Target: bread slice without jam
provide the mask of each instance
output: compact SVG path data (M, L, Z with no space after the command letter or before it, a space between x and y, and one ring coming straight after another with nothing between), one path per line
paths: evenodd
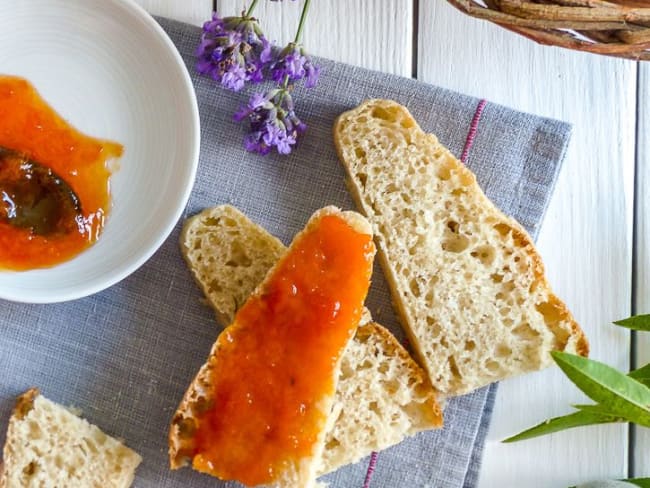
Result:
M511 376L545 367L551 363L550 351L559 350L587 355L588 341L565 305L552 291L545 277L542 262L527 232L514 220L497 209L481 190L473 173L439 143L435 136L422 131L406 108L390 100L370 100L339 116L334 126L334 139L340 159L347 173L350 188L359 209L372 224L381 263L390 285L395 306L410 340L436 388L447 395L458 395Z
M317 471L319 475L331 472L345 465L356 462L373 452L381 450L401 442L405 437L421 431L441 427L442 416L432 387L425 373L412 359L391 333L378 324L371 321L368 313L344 353L333 408L329 417L324 451ZM229 204L206 209L185 222L181 236L181 250L194 277L223 325L231 323L236 312L286 250L282 243Z
M296 487L314 487L317 467L324 445L327 419L333 403L341 356L359 323L369 284L374 248L368 222L358 214L328 207L315 213L284 255L238 311L232 323L220 334L207 361L193 381L173 419L170 431L170 458L172 469L191 463L194 468L224 479L234 479L251 486Z
M117 440L103 433L100 429L75 415L65 408L43 397L36 388L32 388L19 397L9 423L3 454L3 463L0 469L0 488L50 487L101 488L129 488L133 482L135 470L142 460L140 456Z

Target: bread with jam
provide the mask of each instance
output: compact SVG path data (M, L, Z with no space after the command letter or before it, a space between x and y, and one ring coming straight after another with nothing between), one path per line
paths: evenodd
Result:
M287 487L315 487L318 463L324 447L327 420L332 408L342 353L358 327L369 285L375 248L367 221L358 214L327 207L315 213L284 255L237 313L233 321L219 336L208 358L189 387L172 421L169 438L171 468L177 468L190 464L197 470L225 480L235 480L250 486Z
M317 471L319 475L334 471L343 466L354 463L376 451L385 449L420 431L438 428L442 425L442 414L433 388L424 372L388 330L372 320L368 311L363 318L354 338L350 341L342 359L333 408L329 416L324 450ZM191 272L203 292L208 303L216 312L219 322L224 326L231 323L236 312L264 278L269 270L286 251L286 247L277 239L237 209L228 204L206 209L185 221L180 240L181 250Z

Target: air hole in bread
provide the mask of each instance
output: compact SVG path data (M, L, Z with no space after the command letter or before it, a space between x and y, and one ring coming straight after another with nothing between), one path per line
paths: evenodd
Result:
M456 253L460 253L464 251L468 248L470 243L468 238L462 235L452 235L447 238L443 241L441 246L443 250L450 252Z
M466 340L465 343L464 347L465 351L473 351L476 347L476 343L472 340Z
M366 152L361 148L357 146L354 150L355 154L355 155L358 159L362 159L365 158L366 154Z
M389 121L395 121L399 114L398 109L393 108L374 107L370 115L374 118Z
M355 175L358 180L363 188L365 189L367 181L367 174L363 173L358 173Z
M331 437L333 438L329 439L325 446L325 450L330 450L330 451L335 449L341 445L337 438Z
M247 254L245 250L245 246L239 241L234 241L231 246L231 253L230 258L225 264L226 266L235 267L241 266L242 267L250 267L252 263L251 258Z
M500 366L498 362L493 360L487 360L485 364L486 369L492 374L496 375L499 371L500 370Z
M222 287L221 286L218 282L217 280L211 280L208 285L209 292L212 293L218 293L222 291Z
M368 409L372 412L378 416L381 416L381 412L379 408L378 403L375 401L373 401L368 404Z
M401 193L400 195L402 200L408 205L412 204L412 200L409 195L405 193Z
M42 436L42 432L37 422L33 421L32 420L29 424L29 434L30 438L35 439L40 439Z
M512 330L512 333L519 339L525 341L530 341L534 340L538 338L540 334L531 327L529 323L522 323Z
M213 227L217 227L220 226L221 220L220 218L210 217L206 217L203 222L205 226Z
M438 168L437 172L437 176L440 180L445 181L449 180L451 177L451 166L446 165L442 165Z
M26 476L31 477L37 472L38 466L35 462L32 461L22 469L23 472Z
M453 356L449 356L448 359L448 365L453 377L458 378L462 377L461 376L460 372L457 365L455 358Z
M496 252L493 246L488 245L484 245L477 248L470 253L472 257L473 257L480 261L483 265L488 266L492 264L495 258Z
M491 280L495 283L501 283L503 280L503 275L498 273L494 273L490 275Z
M509 357L512 353L512 349L506 344L500 344L496 346L495 355L500 358L505 358Z
M419 297L420 295L420 289L416 279L414 278L410 280L409 285L411 292L415 297Z
M536 305L537 311L542 314L545 323L555 336L556 347L561 350L564 350L570 337L570 332L559 325L563 316L563 312L557 303L544 302Z
M493 226L493 228L502 236L506 236L512 229L512 227L504 223L500 223Z
M448 221L447 224L447 228L453 233L458 233L459 224L455 221Z

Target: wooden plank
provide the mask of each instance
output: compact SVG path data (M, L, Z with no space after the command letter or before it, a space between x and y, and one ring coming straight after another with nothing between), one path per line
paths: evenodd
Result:
M213 4L212 0L137 0L135 1L152 14L166 17L197 25L202 25L210 16L213 9Z
M381 8L377 8L378 4L376 0L329 0L325 2L312 1L304 35L303 43L310 53L351 64L411 77L413 45L412 39L413 15L413 2L409 0L381 0ZM282 46L293 40L303 4L303 1L265 2L258 5L254 14L259 19L268 38ZM217 0L218 11L223 15L234 15L240 13L244 5L250 3L239 0Z
M640 314L650 314L650 172L650 65L642 64L639 78L638 111L639 118L637 136L638 151L637 155L636 232L636 312ZM650 450L650 429L636 428L636 444L634 448L634 456L635 476L650 476L650 460L647 455ZM637 365L641 366L650 362L650 333L638 333L637 338Z
M589 337L593 357L623 369L629 366L629 334L609 323L630 313L635 132L636 67L634 63L537 45L489 23L468 18L442 1L420 2L418 60L418 79L527 111L568 121L574 124L572 142L538 241L550 281L559 296L564 298ZM502 439L547 418L568 413L570 404L584 402L584 397L556 368L501 383L485 450L479 486L563 487L594 479L623 477L627 475L627 428L624 424L577 429L516 444L501 444Z

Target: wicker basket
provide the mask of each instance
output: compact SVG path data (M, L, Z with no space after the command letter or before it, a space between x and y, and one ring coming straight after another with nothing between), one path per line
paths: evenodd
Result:
M650 0L481 0L447 0L453 5L470 16L491 21L540 43L595 53L638 60L650 60Z

